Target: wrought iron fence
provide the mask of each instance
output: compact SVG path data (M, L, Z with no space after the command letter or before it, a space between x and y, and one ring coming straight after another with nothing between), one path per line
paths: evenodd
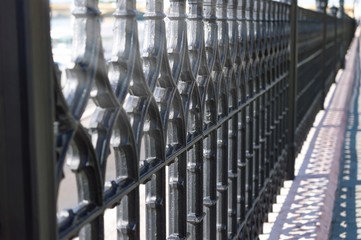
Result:
M33 160L38 166L42 163L54 164L54 174L38 180L50 182L47 191L57 196L57 231L51 232L55 225L55 219L49 221L50 230L34 230L34 236L47 231L48 236L60 239L186 239L256 239L284 179L293 177L293 161L331 83L353 33L352 19L331 17L323 13L297 8L296 1L291 3L265 0L204 0L170 0L169 12L165 13L163 0L148 0L143 17L144 29L139 33L136 0L118 0L114 8L113 44L110 61L105 60L102 46L100 21L102 16L95 0L74 1L72 65L61 71L57 69L49 78L54 80L54 92L48 92L45 87L37 86L40 92L54 99L54 105L41 111L54 112L54 149L50 138L45 153L55 154L54 159ZM21 21L45 8L40 8L27 15L20 11L15 15L28 34L28 25ZM40 194L30 197L32 204L39 204L41 199L52 199ZM63 207L59 202L64 198L72 198L76 194L74 202ZM38 174L39 169L30 168L30 175ZM55 212L55 207L48 206L48 210ZM72 180L74 185L63 187ZM3 230L2 235L10 234Z
M343 19L322 13L300 8L298 9L298 40L297 44L298 48L297 71L297 89L296 102L297 106L296 123L296 145L299 150L317 113L323 106L323 101L328 90L335 78L337 71L343 64L345 52L352 38L355 27L354 22L351 18L347 17Z

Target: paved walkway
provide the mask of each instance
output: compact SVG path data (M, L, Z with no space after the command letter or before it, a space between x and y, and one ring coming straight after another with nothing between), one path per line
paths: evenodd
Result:
M348 231L345 227L341 228L338 226L345 226L345 220L340 217L345 215L353 219L353 223L347 226L352 227L355 234L358 230L361 240L361 171L359 171L359 179L352 172L357 172L357 164L351 165L351 161L346 170L340 170L340 164L343 154L344 136L347 128L347 138L352 139L349 129L346 125L351 101L357 98L352 96L353 91L358 95L360 86L359 80L355 79L355 71L360 67L359 62L353 61L359 53L358 43L354 41L347 56L346 67L344 71L340 71L325 101L325 109L318 114L299 155L296 160L295 180L291 181L286 181L273 207L273 212L269 214L268 223L264 224L264 234L259 238L272 240L285 239L310 239L326 240L331 236L331 239L342 239L341 235ZM354 175L354 180L348 181L358 185L359 189L353 186L353 192L347 187L341 188L341 202L336 197L339 171L348 174L349 178ZM334 227L332 227L332 216L334 204L338 210L335 216ZM351 116L354 120L353 124L358 123L358 101L353 109L357 109L356 113L357 117ZM347 235L346 239L357 240L357 235ZM352 132L359 134L360 127L352 127ZM358 143L361 154L361 134ZM350 153L351 143L345 145ZM351 204L345 203L344 198L350 199ZM356 218L360 223L359 230L356 226ZM360 41L360 27L356 35ZM330 235L331 229L335 231L335 235ZM361 170L361 156L359 166ZM358 214L354 210L358 207ZM353 143L357 142L355 136ZM358 205L354 201L358 199Z
M331 234L329 239L361 239L361 123L360 119L361 113L361 96L360 91L361 85L360 83L361 79L357 79L355 83L352 102L348 113L345 140L343 145L342 156L340 167L340 171L339 182L334 209Z

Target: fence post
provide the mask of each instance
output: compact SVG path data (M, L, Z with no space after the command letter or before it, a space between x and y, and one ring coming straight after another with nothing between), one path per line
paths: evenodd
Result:
M341 26L342 30L340 45L340 49L341 55L340 53L341 59L341 68L343 68L344 70L345 64L345 53L346 49L345 42L346 39L345 34L345 18L344 5L344 1L342 0L340 0L339 5L340 3L340 8L341 22Z
M327 35L327 8L328 2L327 0L323 0L323 3L321 4L322 20L323 24L322 41L322 75L321 73L322 79L322 87L321 92L322 90L321 106L323 110L324 107L324 103L326 96L327 92L327 86L326 88L327 82L327 78L328 78L326 70L326 55Z
M290 42L290 62L289 77L288 100L288 152L287 171L287 175L286 179L291 181L294 177L294 166L296 153L295 152L295 141L296 119L296 114L297 112L296 107L297 85L297 75L298 53L298 48L297 44L298 34L298 11L297 0L291 0L290 22L291 31Z
M338 8L336 6L332 6L331 9L332 14L333 18L334 26L334 58L333 65L335 72L335 74L337 74L338 64L338 48L337 31L337 14ZM335 79L334 80L335 82Z
M53 102L52 69L50 35L49 4L47 0L21 0L2 2L3 12L0 16L0 111L0 200L0 239L18 239L41 240L56 239L57 230L56 219L56 200L54 171L55 165L54 158L53 124L54 114Z

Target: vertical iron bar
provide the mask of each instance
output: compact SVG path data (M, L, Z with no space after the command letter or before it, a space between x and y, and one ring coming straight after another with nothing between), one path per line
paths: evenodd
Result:
M122 199L119 206L117 208L117 217L118 221L117 228L118 234L117 239L120 240L127 239L131 240L135 240L140 238L139 231L139 190L135 189Z
M260 134L259 138L260 146L259 145L260 171L259 178L260 184L259 184L262 189L265 179L265 113L266 115L265 108L266 103L265 98L265 92L264 94L265 88L265 47L266 43L265 38L266 31L265 26L266 26L265 19L265 0L260 0L259 7L259 14L260 36L260 47L261 49L259 67L259 82L260 88L259 90L263 93L260 97L260 109L259 118L260 126L259 124L260 129L259 134Z
M204 188L203 203L204 207L205 217L203 221L203 239L216 239L217 233L217 176L217 171L218 167L217 160L217 130L211 132L208 136L204 138L203 143L203 182ZM205 22L204 27L210 31L215 30L213 31L218 32L217 25L217 13L216 0L204 0L203 3L203 15ZM214 77L215 82L220 79L221 72L217 72ZM217 34L215 34L215 38L219 39ZM217 108L216 105L209 108ZM206 34L208 39L212 38ZM216 109L214 114L216 117ZM204 32L208 33L206 29ZM213 64L211 67L214 68ZM215 123L217 121L214 119Z
M264 183L266 178L266 168L265 164L266 152L265 153L266 147L265 142L266 122L265 124L266 118L265 116L266 112L266 99L265 94L267 93L263 93L261 97L260 119L260 188L264 187ZM260 78L261 86L261 91L265 91L266 85L265 86L266 81L265 76L265 71L266 71L264 62L262 62L260 67L261 69L261 74Z
M245 12L245 16L247 29L247 43L246 64L246 77L245 81L246 87L246 101L249 101L246 110L246 147L246 155L247 181L246 185L247 191L247 208L250 209L252 205L253 195L253 167L254 169L253 142L253 106L254 104L252 99L253 95L253 89L254 81L252 69L253 64L252 60L255 52L254 47L254 38L253 15L253 1L249 0L246 0Z
M334 20L334 32L335 30L334 39L334 68L336 72L338 68L338 46L337 33L338 35L337 30L338 32L337 25L337 7L336 10L333 16Z
M226 121L217 131L217 166L218 170L217 175L217 194L218 198L217 211L217 239L223 239L227 238L227 220L228 222L227 216L228 190L228 161L227 157L228 151L227 147L228 145L228 124Z
M269 150L269 170L272 171L274 164L274 157L275 159L274 150L275 139L274 141L275 130L275 86L270 88L268 96L269 106L269 116L267 120L269 125L269 129L268 133L269 141L268 146L269 144L268 152ZM275 51L275 41L274 37L275 35L274 12L274 2L270 0L268 6L269 16L269 36L270 46L269 59L268 80L270 85L275 81L274 77Z
M165 179L165 173L163 168L153 175L151 180L146 183L146 233L147 239L166 239L166 233L165 235L166 228L158 223L165 223L165 191L164 187Z
M271 90L273 89L269 89L266 94L266 114L265 119L266 125L265 132L266 144L265 165L265 173L267 179L270 175L271 167L271 154L272 156L271 150L272 152L271 145L271 110L272 112L271 105ZM267 64L266 62L267 67L265 75L266 75L266 87L270 85L271 81L271 76L270 71L271 73L271 67L269 61L271 61L271 58L269 54L267 58Z
M254 174L253 178L254 186L254 196L256 197L258 196L259 188L260 160L260 120L260 97L256 97L258 98L254 101L254 110L253 114L254 124L253 132L254 136L254 142L253 146L254 152ZM254 28L255 36L255 55L253 73L254 71L254 80L253 78L254 84L254 94L258 94L260 90L259 58L261 54L260 47L260 1L254 1L253 17L255 24Z
M217 142L216 131L213 131L210 135L205 138L203 143L204 175L204 183L206 186L204 189L203 205L205 206L205 213L206 213L204 221L204 233L203 237L207 239L214 239L216 235L216 226L217 220L216 222L217 214L216 210L217 204L217 195L216 188L217 180L214 176L217 174L216 149Z
M274 163L275 165L278 161L279 157L279 149L280 129L280 123L279 119L280 113L280 100L281 96L280 87L281 82L277 82L277 83L274 88L275 107L274 112ZM275 49L273 54L274 56L274 73L273 80L276 81L279 79L279 56L280 52L279 48L280 42L280 35L279 8L279 3L274 2L276 3L273 3L274 25L274 49Z
M290 62L289 77L288 100L288 153L287 170L287 174L286 179L290 180L294 179L294 166L296 154L295 151L295 138L296 116L297 111L296 107L297 85L297 68L298 48L297 44L298 32L298 27L297 23L298 19L298 13L297 0L292 0L291 4L290 19L291 23L290 48Z
M181 154L169 168L170 169L169 180L170 190L169 197L170 201L167 203L169 210L169 218L173 224L170 224L169 229L170 235L174 235L174 237L183 238L187 237L187 231L186 220L187 216L186 205L186 158L185 154Z
M327 1L325 1L325 3L322 9L322 13L323 13L322 17L323 25L322 40L323 38L322 49L322 75L321 73L322 79L322 89L320 89L322 92L321 103L322 109L324 104L323 104L327 93L326 91L328 90L326 84L327 86L327 82L328 74L326 70L326 57L327 34L327 11L326 13L327 7Z
M253 168L254 161L253 156L253 101L252 101L248 104L246 112L247 113L246 124L246 138L247 136L246 145L246 156L247 178L247 208L250 209L252 205L253 201L253 173L254 175ZM250 75L253 73L249 73L247 81L248 81L247 86L248 84L248 99L251 99L252 95L252 82L253 80Z
M254 147L253 145L254 151L254 174L253 178L254 184L254 196L257 197L259 192L259 188L260 162L260 115L260 99L259 97L255 100L254 117L253 115L254 121L254 130L253 128L255 138L254 141ZM259 82L259 77L257 73L255 77L257 82L257 83L256 87L258 92L259 87L258 80Z
M239 170L238 173L238 179L239 183L237 193L237 200L239 208L238 221L240 222L244 221L246 214L246 109L242 108L238 114L238 141L237 162ZM239 45L238 43L239 48L238 52L239 56L239 64L237 67L237 77L240 82L239 91L239 100L238 104L240 105L246 103L246 97L245 80L244 59L246 55L246 46L247 38L246 34L245 11L245 5L246 5L244 0L239 0L237 4L237 18L239 21Z
M240 192L239 197L240 197L239 201L240 207L240 221L243 221L245 219L246 211L246 138L246 121L247 117L246 108L243 108L240 113L241 116L240 119L241 120L239 126L240 145L239 158L238 162L240 170ZM244 72L243 71L241 78L242 85L241 86L241 95L242 103L245 103L246 99L245 80Z
M237 214L237 186L240 182L237 182L237 137L237 132L238 118L236 114L229 122L229 138L228 143L229 141L228 156L229 156L228 163L229 192L228 197L228 232L231 233L231 237L237 230L237 218L236 220Z
M187 205L188 213L187 221L188 223L188 231L190 232L191 238L199 239L203 239L203 220L204 216L203 209L203 165L202 161L203 153L203 146L200 142L194 144L192 149L188 150L187 154L188 162L187 166L188 174L187 190L188 206Z

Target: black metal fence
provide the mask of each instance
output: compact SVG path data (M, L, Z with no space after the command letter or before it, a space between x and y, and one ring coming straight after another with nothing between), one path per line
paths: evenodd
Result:
M297 69L296 120L296 145L299 150L317 113L322 107L325 96L334 80L338 69L343 65L344 57L347 47L352 39L355 26L354 21L347 16L343 19L301 8L298 11L298 35L297 46L298 50Z
M61 70L52 67L49 27L48 3L39 0L4 3L9 11L3 14L14 22L0 22L1 33L9 35L0 39L0 71L2 96L1 109L1 164L0 235L1 239L111 239L256 239L284 179L293 177L293 161L339 67L354 31L354 21L347 17L339 18L299 8L296 1L289 3L261 0L218 1L170 0L170 11L165 15L163 0L148 0L142 20L136 10L136 0L119 0L114 7L114 26L112 55L110 61L105 61L101 38L100 12L96 0L74 1L72 66ZM11 60L3 58L10 49L17 51ZM138 21L143 21L145 28L138 32ZM60 202L73 198L74 202L64 204ZM24 222L20 228L17 217Z

